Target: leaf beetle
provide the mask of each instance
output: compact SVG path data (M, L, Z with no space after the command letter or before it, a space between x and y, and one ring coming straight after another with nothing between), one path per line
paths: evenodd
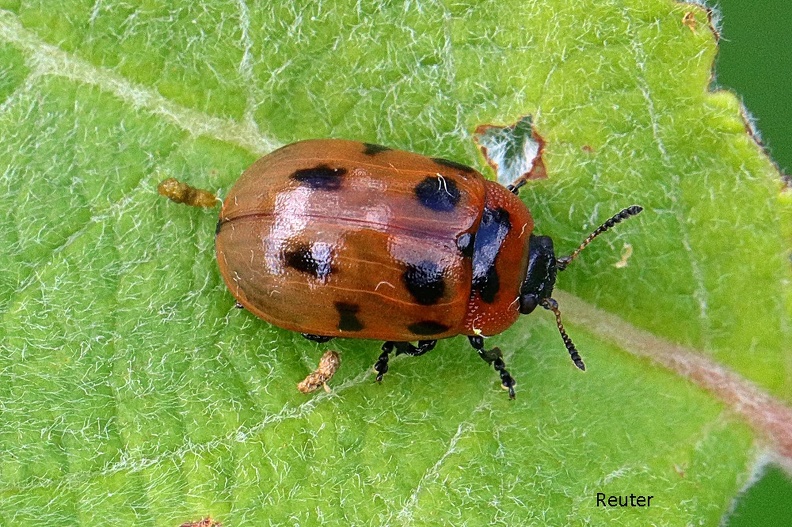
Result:
M239 177L223 202L216 230L216 257L222 277L240 307L281 328L296 331L312 341L326 342L335 337L383 340L382 352L374 366L379 382L387 371L390 353L419 356L433 349L439 339L465 334L478 354L499 373L502 385L513 399L515 381L506 369L500 349L484 350L484 337L495 335L510 327L521 314L529 314L540 306L554 313L559 332L574 364L583 371L584 363L564 329L556 301L551 297L557 276L596 236L643 209L637 206L626 208L602 224L569 256L557 259L551 238L534 235L532 215L516 194L525 181L505 187L484 177L474 169L452 161L395 150L378 145L338 139L315 139L289 144L259 159Z

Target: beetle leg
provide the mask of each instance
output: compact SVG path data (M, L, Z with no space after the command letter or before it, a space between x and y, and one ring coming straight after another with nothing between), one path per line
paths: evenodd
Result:
M306 339L314 342L321 343L325 343L333 339L335 337L328 336L324 336L312 334L302 333L301 335Z
M472 347L478 351L483 349L484 345L484 338L479 335L468 336L469 341Z
M471 344L477 351L480 358L493 366L495 370L499 373L503 387L508 390L510 399L515 399L515 394L514 386L516 382L507 370L503 361L501 351L497 346L489 350L484 350L484 341L482 337L478 336L468 336L469 340Z
M437 340L420 340L417 347L408 342L395 342L396 351L396 355L405 354L411 356L420 356L432 350L436 346Z
M436 346L437 340L420 340L417 347L409 342L402 342L386 341L381 348L382 352L374 366L374 369L377 373L376 381L381 381L384 375L388 370L389 354L395 349L397 355L405 354L411 356L420 356L432 350Z
M521 178L514 183L508 185L507 184L506 189L516 195L520 194L519 193L519 189L526 183L525 179Z
M388 371L389 367L388 368L389 355L393 350L395 342L390 341L386 341L382 346L382 352L374 366L374 369L377 374L376 381L381 382L384 375Z

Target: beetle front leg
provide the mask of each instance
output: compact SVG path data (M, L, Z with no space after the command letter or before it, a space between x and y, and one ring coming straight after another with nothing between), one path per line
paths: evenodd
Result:
M505 364L502 358L502 353L498 346L486 351L484 348L484 339L480 336L468 336L469 340L472 347L477 350L479 357L489 364L493 365L494 369L499 373L503 387L508 390L510 399L515 399L515 393L514 386L516 383L514 379L506 369Z

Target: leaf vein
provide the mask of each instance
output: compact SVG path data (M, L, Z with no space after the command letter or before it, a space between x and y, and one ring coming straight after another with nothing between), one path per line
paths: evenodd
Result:
M0 12L0 40L10 43L28 54L28 59L33 69L33 75L42 76L49 75L62 77L77 82L96 86L115 95L136 108L141 108L160 116L196 136L208 136L239 146L261 155L282 145L275 139L262 135L252 122L239 123L232 120L219 118L175 103L158 93L155 89L135 83L105 68L99 67L43 41L25 28L10 12Z

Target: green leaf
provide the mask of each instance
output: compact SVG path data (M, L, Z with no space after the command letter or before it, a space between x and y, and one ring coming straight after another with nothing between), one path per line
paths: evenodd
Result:
M493 1L460 3L322 2L309 5L235 2L0 2L0 168L0 266L0 525L176 525L210 516L228 525L326 524L477 525L717 525L768 445L781 455L792 390L790 335L789 219L792 207L775 167L748 132L737 97L708 89L716 43L703 8L661 0L594 3ZM236 309L214 263L215 213L174 205L156 194L156 183L169 176L224 194L246 165L278 145L310 137L350 137L487 167L471 137L479 124L510 125L527 114L543 140L547 179L526 184L520 196L531 207L539 233L553 235L559 253L571 251L595 226L624 206L640 203L646 212L598 240L558 279L565 324L589 366L584 375L570 363L549 313L536 313L494 338L518 384L517 401L509 401L494 374L460 337L443 342L421 359L395 359L383 384L375 384L370 369L379 352L375 341L332 341L343 357L331 394L302 395L295 388L326 349ZM650 507L597 507L596 495L654 495ZM628 242L633 250L625 265L614 267ZM779 432L769 428L767 415L781 416ZM697 23L682 23L688 11Z

